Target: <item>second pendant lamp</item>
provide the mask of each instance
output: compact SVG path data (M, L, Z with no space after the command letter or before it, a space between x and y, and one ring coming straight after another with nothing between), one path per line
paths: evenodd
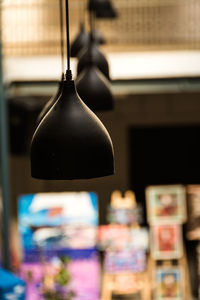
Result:
M67 50L67 63L68 67L63 85L62 91L58 99L53 105L41 121L33 136L31 146L31 173L33 177L40 179L51 179L55 180L70 179L85 179L105 176L114 174L114 158L112 141L105 127L97 117L83 102L77 93L75 85L71 75L70 62L69 25L68 4L68 0L66 0Z
M110 83L106 77L101 73L95 65L93 61L92 61L90 62L89 62L87 67L81 72L76 81L76 84L78 93L81 97L86 105L93 111L102 111L109 110L113 109L113 98L112 93L110 87Z
M110 82L95 64L95 59L94 54L90 46L87 53L88 57L88 62L84 69L81 72L76 80L77 90L79 94L87 106L93 111L102 111L109 110L113 109L113 98L110 86ZM93 23L91 20L90 25L91 34L90 36L92 39Z
M71 57L77 57L80 51L88 44L88 40L89 38L88 34L85 30L84 28L84 24L82 23L80 23L80 30L74 41L72 42L71 49Z
M78 57L77 74L79 75L83 69L87 66L90 61L91 53L95 64L99 69L106 77L108 79L110 79L109 72L109 66L107 61L105 57L98 48L97 44L95 43L94 38L92 33L91 31L90 36L89 43L87 48L82 50L79 55Z
M83 22L82 24L81 22L80 26L80 30L78 34L73 41L71 47L71 57L78 57L79 53L85 48L88 46L89 38L89 34L85 31ZM95 41L97 45L100 44L105 44L105 40L101 34L98 30L94 30L93 34L94 38Z

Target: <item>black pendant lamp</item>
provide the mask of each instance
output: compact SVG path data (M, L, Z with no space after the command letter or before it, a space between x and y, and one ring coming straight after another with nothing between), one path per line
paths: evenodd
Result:
M110 79L109 72L109 66L107 61L105 57L101 52L98 47L98 46L95 42L92 32L91 31L90 36L89 43L87 48L82 50L79 55L78 58L79 59L77 67L77 74L79 75L84 68L86 68L90 62L90 57L92 54L94 64L98 67L101 72L105 75L107 79Z
M98 46L99 43L101 45L106 44L106 41L102 34L98 29L94 29L92 33L94 38L94 40ZM89 40L89 34L88 36L88 42ZM86 47L88 45L87 43Z
M88 11L89 18L90 30L92 34L94 42L96 42L97 46L98 44L102 44L101 45L106 43L105 38L103 37L101 32L96 28L95 19L95 15L92 11ZM89 42L89 39L88 40ZM88 44L87 45L88 47Z
M59 83L58 89L56 95L53 96L45 105L39 115L36 121L36 125L38 125L49 110L58 99L62 92L64 77L64 42L63 37L64 39L63 24L63 0L59 0L60 16L60 40L61 58L61 63L62 73L61 80Z
M88 5L88 9L91 11L95 12L97 18L115 18L117 17L117 13L111 1L112 0L89 0Z
M62 92L64 78L64 74L63 73L61 80L60 82L59 80L59 84L56 95L50 98L50 99L45 105L39 115L36 121L36 125L38 126L41 121L46 114L53 105L58 99Z
M69 42L69 27L68 4L68 0L66 0L67 48L67 64L68 66L63 84L62 92L58 99L43 118L36 130L32 139L31 148L31 173L33 177L40 179L51 179L55 180L72 179L85 179L105 176L114 174L114 169L113 148L111 139L107 131L101 122L97 117L83 102L77 93L70 69Z
M113 109L113 98L112 93L110 88L110 84L107 78L98 69L92 61L91 61L85 69L81 72L76 81L76 84L78 93L83 100L86 105L93 111L102 111L109 110Z
M71 57L77 57L81 50L87 47L89 40L89 36L88 32L85 31L84 20L84 13L82 13L79 18L80 18L80 27L79 32L73 41L71 47ZM95 29L93 32L94 39L97 44L105 44L105 40L99 31Z
M110 86L110 82L108 80L104 75L96 66L94 61L92 52L88 52L88 63L86 67L82 71L76 80L76 84L78 93L83 100L86 105L93 111L102 111L109 110L113 109L113 98ZM90 24L91 28L91 33L93 28L93 23L91 20ZM88 49L91 51L91 48Z
M77 57L80 51L87 46L89 38L89 36L87 32L86 32L84 28L84 24L82 23L80 23L80 30L74 41L72 42L71 49L71 57Z
M89 38L89 34L85 31L83 22L80 25L80 30L78 34L72 43L71 48L71 57L78 57L79 53L88 46ZM99 30L95 29L93 32L93 34L94 40L97 45L100 44L105 44L105 40Z

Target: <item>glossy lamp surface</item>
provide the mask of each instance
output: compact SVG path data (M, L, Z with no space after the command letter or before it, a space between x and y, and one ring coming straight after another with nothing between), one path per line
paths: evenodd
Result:
M107 61L105 57L98 48L96 44L92 38L89 43L87 48L82 50L78 58L79 58L77 69L77 74L79 75L84 68L86 68L90 60L91 55L92 55L94 63L105 76L106 78L110 79L109 72L109 66Z
M51 108L42 120L36 130L32 139L31 148L31 173L33 177L40 179L56 180L77 179L85 179L105 176L114 174L114 169L113 148L111 139L107 131L101 122L97 117L83 102L78 95L73 80L68 80L63 82L63 87L62 92L58 100Z
M51 98L45 105L39 115L36 121L36 125L40 125L39 124L49 110L54 104L58 99L62 92L63 84L64 80L62 79L59 83L59 85L56 95Z
M113 109L113 98L112 93L110 88L110 84L106 77L99 71L95 65L92 62L81 72L76 81L77 91L81 98L89 108L93 111L100 111L109 110Z
M75 39L72 43L71 48L71 57L77 57L79 53L83 48L87 46L89 39L89 34L85 31L84 26L81 22L80 27L80 31Z

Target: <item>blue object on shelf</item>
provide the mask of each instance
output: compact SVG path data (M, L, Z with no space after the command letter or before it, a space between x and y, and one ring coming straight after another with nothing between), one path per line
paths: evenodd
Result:
M3 300L11 300L9 299L16 300L25 300L25 282L16 276L9 272L3 269L0 269L0 299Z

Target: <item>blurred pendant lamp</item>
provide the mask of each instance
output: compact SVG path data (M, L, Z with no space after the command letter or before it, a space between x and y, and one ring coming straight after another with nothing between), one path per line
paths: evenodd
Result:
M106 41L104 37L101 32L97 29L94 29L92 33L93 33L94 41L95 39L96 43L101 45L106 44ZM87 36L89 37L89 35ZM89 38L87 39L89 40Z
M111 139L106 129L97 117L83 102L78 95L76 89L72 76L70 68L70 54L69 29L68 0L66 0L66 20L67 42L67 69L62 91L58 99L42 120L36 130L32 139L31 148L31 173L33 177L40 179L65 180L68 179L85 179L105 176L114 174L114 169L113 148Z
M77 4L78 18L80 22L80 26L79 31L77 35L71 44L71 49L70 53L71 57L77 57L81 50L87 46L89 38L89 36L88 32L85 31L85 14L83 2L77 2ZM79 6L82 5L82 7Z
M97 18L115 18L117 17L117 13L111 1L112 0L89 0L88 7L89 10L95 12Z
M78 93L88 107L93 111L102 111L109 110L113 109L113 98L110 86L110 82L108 80L104 75L96 66L94 62L93 55L91 48L89 48L88 55L88 63L86 67L82 71L76 80L76 84ZM90 25L92 31L92 19Z
M78 56L81 51L82 50L88 46L89 38L90 38L88 33L86 32L84 27L84 23L81 22L80 25L80 30L78 34L72 43L71 48L71 57L78 57ZM105 44L105 40L100 31L95 29L93 32L94 42L95 40L96 44Z
M98 46L98 44L101 45L102 45L106 43L106 41L101 32L97 29L95 25L95 21L94 14L88 10L89 19L90 27L91 27L91 17L93 20L93 27L91 28L90 29L90 30L92 33L94 40ZM89 42L89 39L88 40ZM88 44L87 45L88 47Z
M76 84L78 93L83 100L86 105L93 111L101 111L112 110L113 108L113 98L112 93L110 87L110 83L106 77L98 69L95 65L93 61L91 60L88 64L86 68L81 72L76 81Z
M90 12L90 19L93 19L92 24L88 46L86 49L84 49L79 53L78 58L79 59L77 67L77 75L79 75L84 68L86 68L91 59L90 58L92 54L93 61L94 63L105 76L109 79L110 79L109 72L109 66L107 61L105 57L98 48L98 46L95 41L93 34L94 30L94 16L93 12Z
M80 30L74 41L72 42L71 49L71 57L77 57L80 51L87 46L89 38L89 36L87 32L85 31L84 27L84 23L81 22L80 25Z
M51 97L51 98L45 105L39 115L36 121L36 125L38 125L49 110L58 99L62 91L64 78L65 77L64 72L64 41L63 22L63 0L59 0L60 18L60 39L61 57L61 65L62 73L61 80L59 83L58 89L56 95Z
M79 12L80 27L79 32L73 41L71 45L71 57L77 57L81 50L87 47L89 40L89 36L88 32L85 31L85 25L84 27L85 21L85 4L82 10L80 7L80 3L78 3L78 5L77 9ZM98 44L104 44L105 42L105 40L101 34L98 30L94 30L93 34L95 42ZM84 5L84 2L83 3Z

